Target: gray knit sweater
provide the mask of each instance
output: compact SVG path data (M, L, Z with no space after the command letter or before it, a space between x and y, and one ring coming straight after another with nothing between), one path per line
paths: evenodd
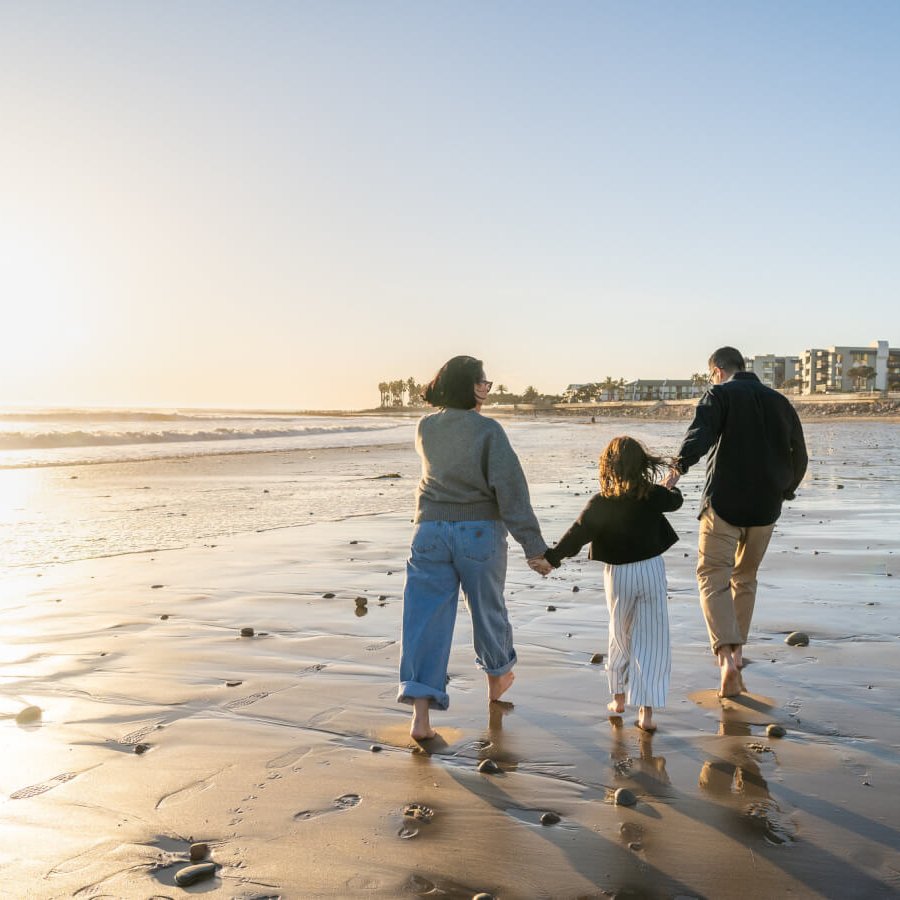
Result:
M423 462L422 478L418 486L415 522L501 520L529 558L543 555L547 548L531 505L527 483L519 461L501 424L474 411L448 408L422 418L418 424L416 436L416 449Z

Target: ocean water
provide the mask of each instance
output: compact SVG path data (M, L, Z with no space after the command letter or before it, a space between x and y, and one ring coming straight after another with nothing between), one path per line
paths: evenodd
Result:
M307 416L285 413L260 413L236 411L109 409L44 409L40 410L0 410L0 468L20 468L199 456L215 454L255 452L407 442L413 427L410 420L383 416Z
M72 560L209 544L229 535L316 524L321 521L360 517L360 536L365 536L365 517L386 513L412 514L420 466L413 449L415 418L352 416L323 417L249 413L61 410L0 415L0 567L42 567ZM805 427L812 462L795 508L794 530L830 540L858 543L861 570L881 572L885 541L895 546L900 529L900 423L873 421L813 422ZM684 422L516 418L502 421L529 477L535 507L549 541L559 536L596 488L596 456L612 436L631 433L659 453L673 453L684 433ZM703 466L699 465L680 482L687 501L673 522L681 534L693 534ZM298 559L303 559L303 531L298 532Z

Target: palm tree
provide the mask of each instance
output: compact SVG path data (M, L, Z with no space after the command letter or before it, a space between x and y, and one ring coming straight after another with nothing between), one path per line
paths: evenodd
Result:
M380 382L378 386L380 394L380 406L385 408L388 404L388 399L390 392L390 384L386 382Z
M528 403L533 403L538 397L538 392L533 386L529 385L525 390L522 397L523 402Z
M696 396L698 387L701 394L703 390L709 383L709 378L707 374L694 372L690 377L691 383L691 397Z
M408 397L408 406L414 406L419 404L421 398L422 388L413 377L409 377L406 382L406 386Z
M503 384L498 384L495 390L499 396L502 403L504 394L509 392L507 387Z
M866 365L860 365L847 370L847 374L855 379L857 383L857 390L867 390L869 381L873 380L876 373L873 367ZM862 388L859 387L862 383Z

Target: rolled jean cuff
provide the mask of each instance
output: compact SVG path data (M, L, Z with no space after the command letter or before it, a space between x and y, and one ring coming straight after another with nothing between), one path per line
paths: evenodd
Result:
M439 691L432 687L418 682L410 681L400 682L397 700L399 702L410 704L416 699L426 698L430 699L429 708L437 710L447 710L449 706L449 695L445 692Z
M476 665L484 671L487 675L496 676L500 676L510 671L517 664L517 657L515 651L513 651L511 660L502 666L495 668L486 668L480 660L476 660Z

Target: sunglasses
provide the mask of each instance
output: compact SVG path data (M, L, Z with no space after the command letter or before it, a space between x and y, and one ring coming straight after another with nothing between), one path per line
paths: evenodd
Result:
M484 385L489 392L492 388L494 382L484 379L482 379L475 383L480 385Z

